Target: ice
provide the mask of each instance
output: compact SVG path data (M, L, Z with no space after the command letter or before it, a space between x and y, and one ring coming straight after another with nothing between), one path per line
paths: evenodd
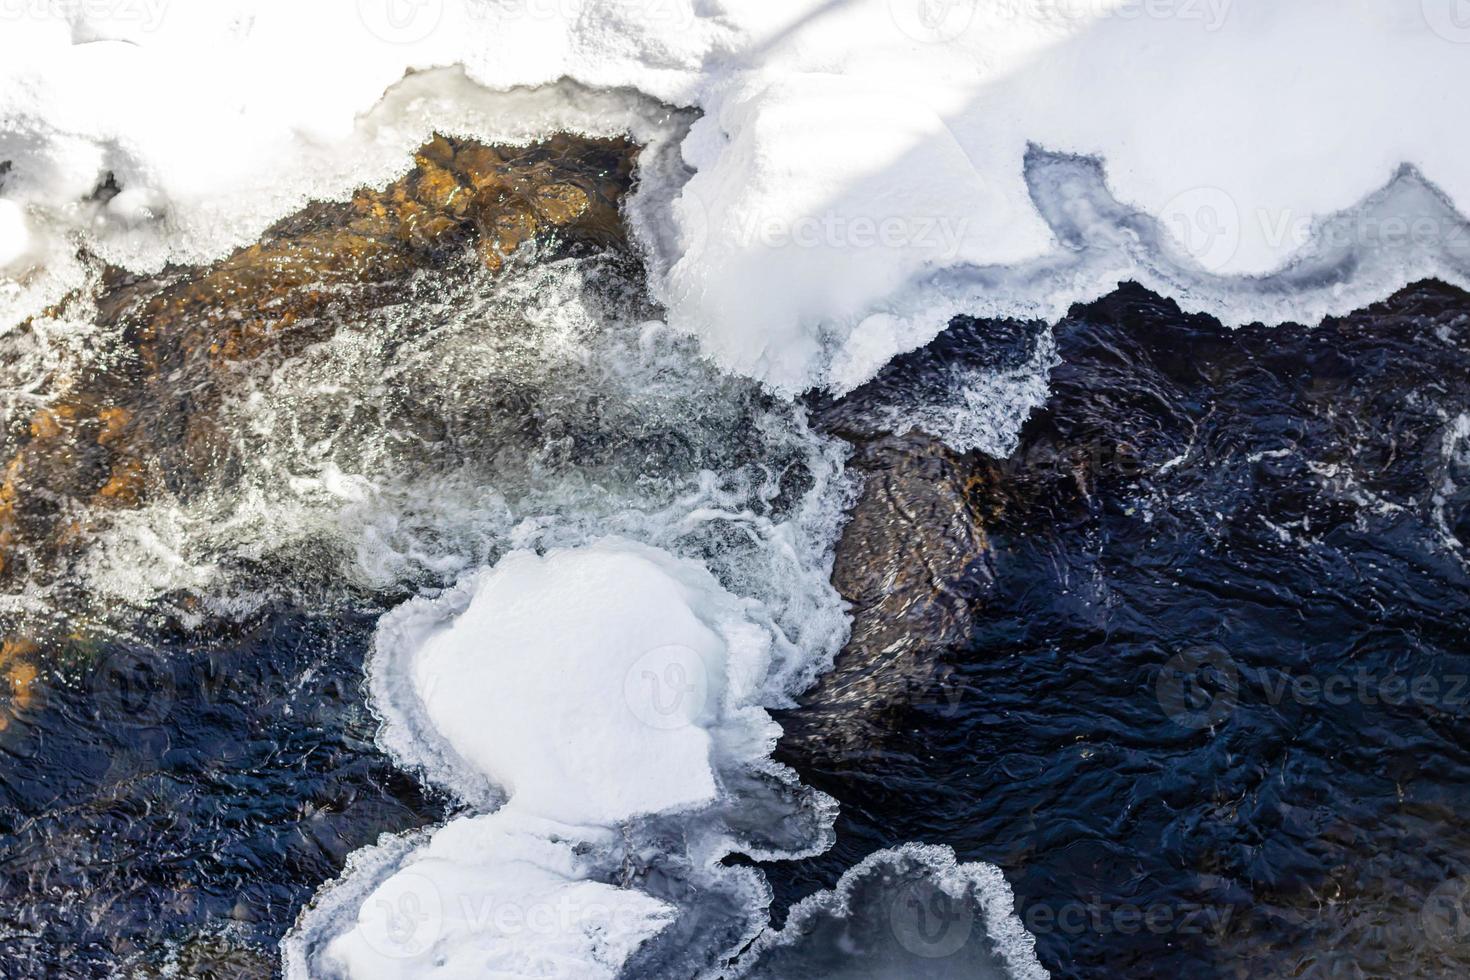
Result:
M949 847L908 843L895 849L876 852L844 874L833 890L814 894L791 909L785 928L764 934L742 958L736 975L749 980L907 980L914 977L961 980L1044 980L1048 975L1035 957L1034 942L1015 913L1012 892L998 868L981 862L959 863Z
M1389 4L1368 0L855 0L851 3L663 0L358 0L27 5L0 41L0 159L13 163L1 194L31 209L58 257L79 237L111 261L138 269L207 258L242 244L310 197L343 197L355 184L388 180L430 129L502 139L515 117L534 130L619 131L656 139L656 100L703 114L680 142L684 166L651 165L630 211L673 326L695 334L719 363L787 392L818 386L850 391L896 354L924 345L956 314L1051 315L1131 277L1229 322L1321 318L1426 275L1470 285L1470 233L1464 223L1470 133L1451 123L1470 78L1469 36L1452 0ZM1101 181L1060 207L1027 162L1032 152L1096 160ZM1425 188L1440 207L1363 215L1406 183ZM57 283L9 297L6 316L13 320L60 289ZM1283 295L1329 258L1333 288ZM124 192L107 208L87 202L109 172ZM486 103L485 89L514 93L520 108ZM1078 239L1076 211L1106 222ZM555 99L532 91L569 78Z
M511 808L494 814L453 820L410 854L398 869L365 897L350 928L331 942L317 970L337 968L346 977L477 979L487 976L610 980L639 945L665 928L674 917L674 907L637 891L586 879L588 861L579 855L597 835L527 817Z

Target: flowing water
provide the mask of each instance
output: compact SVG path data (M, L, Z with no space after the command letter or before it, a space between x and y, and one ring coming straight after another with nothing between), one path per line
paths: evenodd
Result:
M979 976L1006 970L976 924L1003 882L972 869L956 875L966 893L903 891L943 862L922 848L867 866L872 852L918 840L1000 867L1044 966L1056 976L1453 976L1463 972L1470 875L1470 589L1470 300L1432 284L1322 327L1222 328L1131 286L1047 328L967 320L845 400L792 404L712 368L658 320L631 254L585 246L524 250L497 276L453 249L279 357L211 388L185 368L156 374L163 396L209 412L208 439L161 439L157 455L187 477L96 514L64 561L27 554L6 629L38 637L6 654L13 700L0 741L0 950L7 976L266 975L279 969L276 946L320 885L377 836L440 823L460 806L397 768L379 748L362 676L377 618L411 594L435 591L513 549L574 546L610 533L705 561L725 589L760 599L803 658L786 664L783 687L794 691L825 669L846 628L828 564L844 508L869 541L897 532L924 554L941 517L956 559L885 579L893 596L940 595L894 613L903 643L876 656L858 596L854 637L832 673L778 718L790 731L777 757L840 804L833 847L814 857L758 863L775 890L774 915L838 881L855 920L819 896L790 914L801 926L745 963L753 976ZM961 454L903 430L910 419L950 419L977 449ZM856 493L853 474L874 488L891 479L901 526ZM43 337L8 338L17 374L45 360ZM877 937L867 967L842 960L855 930ZM860 549L838 555L837 586L864 578ZM897 438L929 477L909 479L889 454ZM94 336L83 369L111 369Z
M971 568L964 628L925 650L924 683L910 685L863 742L814 759L808 740L783 756L811 783L842 801L835 848L820 857L771 872L783 898L804 894L876 848L912 840L951 843L962 856L1003 867L1043 963L1056 976L1464 976L1465 904L1470 866L1470 574L1470 305L1462 293L1424 285L1355 316L1310 329L1288 326L1228 331L1131 286L1058 324L1050 397L1007 460L972 455L962 462L987 539L983 563ZM890 368L872 397L912 390L939 361L975 359L975 345L1025 328L977 324ZM850 405L828 411L849 432L857 428Z

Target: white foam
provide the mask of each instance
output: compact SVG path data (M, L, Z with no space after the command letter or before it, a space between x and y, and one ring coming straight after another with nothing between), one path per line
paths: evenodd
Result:
M442 72L396 84L405 71L461 64L469 80L500 91L570 79L605 90L628 89L705 114L681 145L693 179L676 167L650 169L634 214L673 325L694 332L721 363L789 391L821 384L845 391L871 376L889 357L930 340L954 313L1050 314L1132 276L1230 322L1320 317L1430 274L1470 285L1470 235L1461 219L1470 195L1470 134L1450 123L1470 79L1469 41L1448 0L1388 5L1374 0L857 0L851 3L496 0L119 2L100 5L19 5L3 36L0 157L14 162L2 192L47 227L46 242L85 237L104 256L135 268L210 257L247 240L309 196L341 197L357 182L386 180L414 140L433 127L499 138L508 117L483 111ZM1031 148L1103 160L1107 184L1069 202L1041 201L1026 159ZM647 130L650 116L548 99L523 118L535 129ZM1432 189L1442 208L1363 216L1358 206L1408 176ZM115 174L124 192L103 209L85 202L104 172ZM1079 213L1107 221L1084 239L1073 235ZM1297 299L1282 286L1303 286L1303 263L1323 279ZM45 292L32 289L10 304L13 314Z

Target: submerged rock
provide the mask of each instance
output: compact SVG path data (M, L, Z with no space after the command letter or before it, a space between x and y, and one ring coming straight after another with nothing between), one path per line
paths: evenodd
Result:
M916 432L859 442L848 466L862 477L862 489L836 550L832 582L852 608L852 633L833 670L825 674L802 697L802 709L783 718L786 742L795 752L851 754L881 743L891 709L918 699L942 697L946 686L937 651L965 641L973 605L982 600L993 579L985 530L987 467L975 454L957 454L932 437Z
M94 296L75 295L28 326L33 330L66 315L94 319L97 344L68 356L75 362L55 375L42 407L0 432L0 582L13 590L51 589L50 622L23 622L20 613L0 611L0 637L11 635L4 663L12 708L23 707L35 678L20 666L83 616L85 603L65 600L68 567L86 554L88 539L114 515L167 494L183 496L228 480L239 464L217 418L223 401L247 391L250 379L334 334L340 324L399 301L418 270L448 271L474 261L498 272L517 249L535 240L552 255L622 242L621 198L629 189L638 148L625 140L559 136L524 147L495 147L438 136L418 151L408 174L382 189L361 188L347 203L313 204L272 226L259 242L203 268L171 268L155 276L136 276L114 268L103 271Z
M10 457L0 469L0 576L12 580L56 571L58 555L80 540L93 514L108 508L134 506L158 486L186 486L188 472L225 466L211 432L211 410L246 370L266 368L334 332L337 322L395 300L404 278L417 269L449 266L469 249L494 271L528 240L554 238L562 248L619 242L623 235L619 206L630 182L637 149L627 141L561 136L525 147L492 147L438 137L420 150L410 173L382 190L362 189L345 204L315 204L271 227L262 240L208 267L137 277L116 269L106 270L95 302L99 332L122 340L105 358L90 359L61 381L24 427L10 433Z

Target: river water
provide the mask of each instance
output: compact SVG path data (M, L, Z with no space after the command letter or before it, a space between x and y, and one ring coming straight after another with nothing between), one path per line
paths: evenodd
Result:
M30 607L91 625L49 632L35 695L0 733L0 951L7 976L266 975L279 969L276 945L319 886L376 837L440 822L457 809L379 751L362 670L381 613L515 547L551 548L610 531L703 558L727 586L767 597L793 635L820 650L842 627L823 556L857 478L874 481L893 419L924 411L957 364L979 375L1041 370L1046 396L1007 456L941 452L951 478L914 497L973 524L975 551L940 588L956 597L931 635L908 626L903 663L875 662L854 642L832 676L873 678L872 694L833 712L829 683L777 718L791 731L777 757L840 804L834 846L814 858L761 863L775 893L775 918L881 848L927 841L1001 868L1043 965L1057 977L1458 976L1466 970L1470 813L1470 299L1431 283L1324 326L1223 328L1130 285L1053 327L967 320L842 402L787 403L702 364L691 343L660 328L628 255L532 255L495 284L451 261L375 315L346 324L223 398L219 426L236 448L227 471L109 524L84 562L28 591ZM903 975L953 976L951 930L971 928L952 907L929 924ZM773 976L828 976L829 961L812 950L780 959Z

